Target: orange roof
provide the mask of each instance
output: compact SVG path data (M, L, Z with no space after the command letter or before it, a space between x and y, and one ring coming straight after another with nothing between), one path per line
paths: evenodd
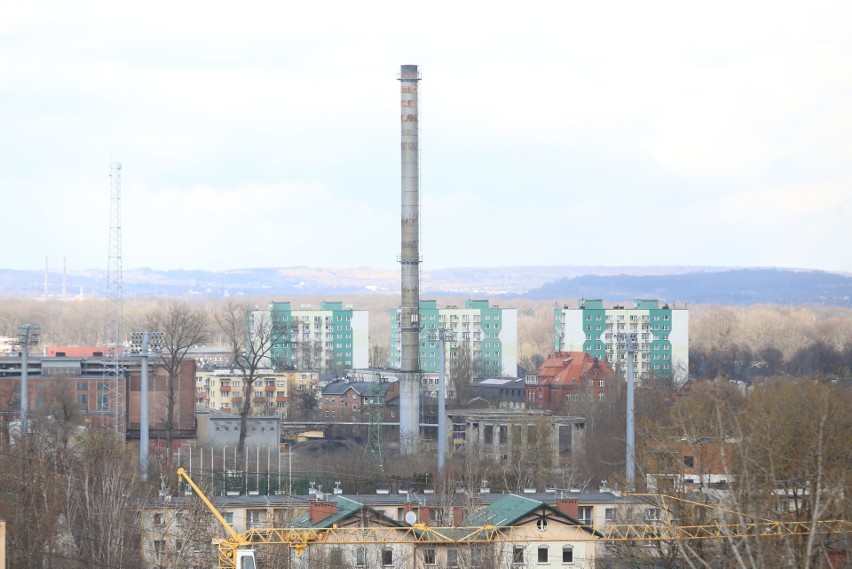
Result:
M613 372L607 361L600 361L585 352L558 352L550 354L535 373L539 385L548 383L568 385L577 384L587 377L603 378L611 376Z
M68 357L74 358L83 357L94 357L97 355L107 356L112 355L115 349L118 355L123 355L123 346L96 346L46 346L45 352L48 357ZM62 353L62 356L57 355Z

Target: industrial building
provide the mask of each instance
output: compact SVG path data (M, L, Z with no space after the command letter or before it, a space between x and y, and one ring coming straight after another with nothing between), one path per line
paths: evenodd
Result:
M269 304L269 311L255 311L252 315L255 322L266 317L273 327L273 344L271 352L271 366L277 369L305 369L342 370L356 368L366 368L369 364L368 311L354 310L351 305L344 306L342 302L322 302L318 310L303 304L297 309L291 306L290 302L273 302Z
M419 335L419 355L420 367L423 372L439 372L441 342L436 337L436 330L444 329L453 333L455 341L445 343L447 372L451 376L451 361L459 355L460 351L466 349L470 356L473 369L476 377L517 377L518 351L517 320L517 309L491 306L487 300L467 300L463 308L451 305L439 309L436 300L421 300L419 307L420 330ZM401 343L400 310L393 309L390 318L391 343L390 350L391 367L399 366L401 359Z
M603 300L579 300L576 309L566 306L554 309L554 347L557 352L581 351L601 360L606 360L618 374L626 369L627 348L624 335L632 335L634 339L634 361L636 377L639 381L655 378L664 378L684 381L688 370L689 326L689 314L687 309L655 300L637 299L631 308L619 304L605 309Z

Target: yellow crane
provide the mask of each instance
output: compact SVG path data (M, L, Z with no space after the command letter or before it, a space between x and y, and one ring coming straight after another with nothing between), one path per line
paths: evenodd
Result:
M218 550L219 569L256 569L255 547L262 545L285 545L300 554L310 545L424 543L470 545L511 542L515 543L552 541L533 526L505 526L487 525L468 527L436 527L418 523L407 526L391 527L271 528L253 528L239 533L230 525L190 477L183 468L178 468L178 476L188 484L223 526L230 537L212 541ZM826 520L814 522L781 521L758 518L729 523L724 520L733 515L743 518L740 514L711 505L660 494L633 494L638 498L645 498L660 506L666 514L664 519L642 523L615 524L609 523L603 526L583 526L591 532L581 532L571 541L588 541L614 543L623 542L640 543L692 541L752 537L777 537L816 534L852 534L852 522L845 520ZM712 510L718 514L712 523L693 525L680 525L671 518L670 501L678 501L694 507Z

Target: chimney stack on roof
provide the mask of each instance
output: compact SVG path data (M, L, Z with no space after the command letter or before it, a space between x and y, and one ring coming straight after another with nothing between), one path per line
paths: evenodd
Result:
M321 501L318 500L309 502L309 510L308 512L311 523L315 524L333 514L337 511L337 502Z
M579 507L577 499L558 499L556 506L559 511L565 514L574 519L579 519Z

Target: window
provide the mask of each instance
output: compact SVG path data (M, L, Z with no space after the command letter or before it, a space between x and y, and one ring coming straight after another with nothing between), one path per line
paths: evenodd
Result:
M389 548L382 549L382 565L389 566L393 565L393 550Z
M163 540L156 540L153 542L155 554L157 555L161 555L165 552L166 546L166 542Z
M562 553L562 563L573 563L573 546L563 546Z
M89 403L88 394L84 393L77 395L77 402L80 410L85 412L89 410Z
M537 557L538 563L548 563L549 551L547 546L538 546Z
M683 459L684 466L688 468L694 468L694 456L684 456Z
M109 394L98 394L96 401L96 409L99 411L105 411L109 410Z
M512 563L515 564L524 564L524 546L514 546L513 550Z
M246 510L246 528L251 529L260 526L260 518L261 510Z
M606 508L605 511L605 521L609 523L614 523L616 519L616 509L614 508Z
M87 391L88 389L88 382L77 382L76 387L77 391Z
M424 565L436 565L436 549L432 548L428 548L424 550Z
M338 567L343 564L343 551L339 548L335 548L330 551L329 560L330 565Z
M223 512L223 516L225 520L229 525L233 525L233 522L234 516L233 512Z
M356 567L366 567L366 547L358 547L356 550L356 561L355 563Z
M164 521L163 514L161 513L154 513L153 516L153 523L155 526L159 526L163 525Z
M459 567L458 551L454 549L448 549L447 552L447 567Z
M592 522L592 506L582 506L578 508L578 519L582 524L586 525L590 525Z
M651 521L658 521L660 518L660 512L659 508L648 508L646 511L646 520Z

